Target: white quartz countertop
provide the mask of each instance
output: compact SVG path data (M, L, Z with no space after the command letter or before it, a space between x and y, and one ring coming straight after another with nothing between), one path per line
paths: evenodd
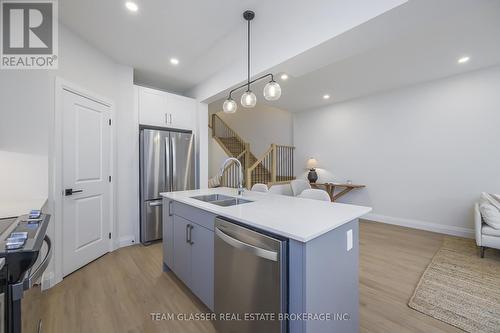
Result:
M37 209L42 209L46 202L48 198L31 198L29 199L16 199L18 200L10 199L8 200L0 199L0 218L16 217L21 215L28 214L30 210Z
M212 194L220 194L237 197L237 190L232 188L216 188L214 189L207 189L160 193L165 197L246 224L291 239L302 242L307 242L332 230L348 222L358 218L370 212L373 208L367 207L299 198L274 194L248 191L244 191L243 198L254 202L227 207L223 207L191 198L194 196Z

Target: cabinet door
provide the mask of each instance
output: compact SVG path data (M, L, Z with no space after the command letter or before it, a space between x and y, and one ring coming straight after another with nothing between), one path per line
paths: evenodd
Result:
M191 286L191 245L187 241L187 235L189 228L191 224L189 221L182 218L174 215L173 218L173 270L178 277L189 287Z
M174 236L173 209L173 201L167 199L163 199L163 258L163 262L167 265L169 269L173 269L173 250Z
M144 125L159 126L169 126L169 122L170 118L167 109L167 100L166 93L161 91L156 90L142 87L138 87L139 123Z
M171 94L167 94L167 109L171 116L171 122L170 127L184 129L194 130L196 106L196 100L182 96L175 95Z
M191 288L194 294L209 308L213 311L214 299L214 232L198 225L194 224L192 235L191 271Z

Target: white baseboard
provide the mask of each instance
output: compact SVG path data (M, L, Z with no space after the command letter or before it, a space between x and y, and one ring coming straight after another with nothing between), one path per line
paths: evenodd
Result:
M474 229L461 227L444 225L440 224L417 220L392 217L378 214L370 213L362 217L362 219L389 224L401 226L410 228L424 230L444 234L468 238L475 238L475 233Z
M55 277L53 272L49 272L47 271L42 275L41 284L41 291L46 290L50 288L54 285L54 277Z
M120 237L119 242L119 248L128 246L136 244L135 239L136 238L132 235L130 235L128 236Z

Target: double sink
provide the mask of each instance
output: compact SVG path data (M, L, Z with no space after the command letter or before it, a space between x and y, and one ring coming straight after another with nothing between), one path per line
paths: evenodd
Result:
M191 197L193 199L194 199L224 207L225 207L237 205L253 202L252 201L244 199L237 197L233 197L220 194L211 194L209 195L203 195Z

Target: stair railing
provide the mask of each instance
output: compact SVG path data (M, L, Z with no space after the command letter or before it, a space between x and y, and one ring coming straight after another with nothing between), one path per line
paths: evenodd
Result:
M294 166L293 162L294 158L294 147L290 146L271 144L270 148L252 165L246 170L246 186L250 189L254 184L259 183L267 184L269 186L274 184L291 182L290 181L294 179Z
M211 126L212 130L212 137L217 138L226 151L227 149L224 144L220 139L227 138L235 138L240 149L242 152L245 148L245 141L226 123L216 114L212 114L212 122ZM229 156L235 157L230 151Z
M287 183L294 179L294 151L295 147L291 146L271 144L268 150L256 161L251 166L250 164L255 158L251 153L249 143L245 142L229 125L216 114L212 114L211 123L212 136L219 144L228 156L237 158L241 162L244 176L244 183L247 188L251 188L254 183L263 183L269 185L280 183ZM231 162L226 168L221 179L221 185L228 187L238 187L238 170L235 162Z
M237 163L235 161L231 161L226 167L222 175L221 182L221 186L228 187L237 188L239 184L238 185L239 179L239 172ZM245 175L245 166L248 160L248 150L246 149L239 154L236 158L241 162L242 168L241 172ZM242 181L244 187L245 185L245 177L244 175Z
M294 155L295 147L291 146L283 145L275 145L275 159L276 163L275 168L275 174L276 176L273 180L273 184L280 183L285 183L289 182L295 178L294 173Z

